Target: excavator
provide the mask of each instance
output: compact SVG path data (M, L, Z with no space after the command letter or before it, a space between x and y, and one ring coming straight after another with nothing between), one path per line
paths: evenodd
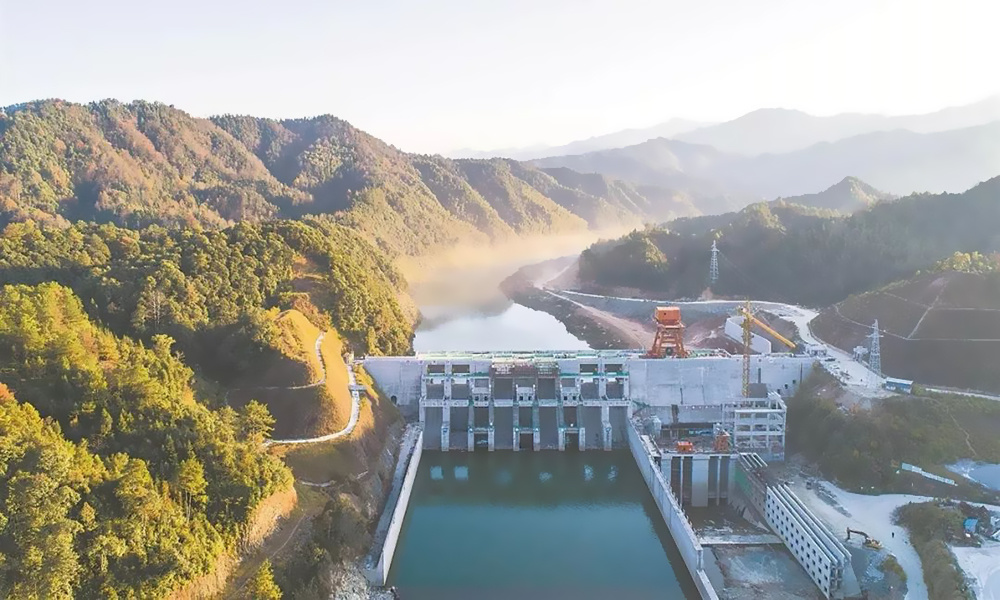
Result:
M848 527L847 530L847 540L849 542L852 534L862 536L864 539L863 545L868 548L878 550L882 548L881 544L878 540L859 530L855 530Z
M750 358L752 334L752 326L756 324L761 329L794 351L798 347L795 343L780 334L754 315L753 306L748 298L742 306L737 307L737 315L744 317L742 325L744 350L743 359L743 396L748 399L750 391Z

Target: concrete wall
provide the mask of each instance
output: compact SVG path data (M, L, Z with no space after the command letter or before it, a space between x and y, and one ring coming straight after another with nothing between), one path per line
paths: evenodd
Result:
M718 596L704 570L703 551L695 533L674 496L670 492L667 483L660 470L643 444L639 433L631 422L627 429L627 434L629 445L640 471L679 550L686 567L692 577L702 599L718 600Z
M728 357L710 357L675 360L631 358L628 362L630 399L652 406L706 406L715 405L742 397L742 356ZM764 383L786 395L794 391L798 385L810 372L815 358L809 357L778 355L753 355L751 359L751 381Z
M405 517L410 497L422 454L423 446L423 429L417 425L410 425L404 437L396 467L392 490L384 508L377 527L372 548L365 561L365 575L370 583L380 586L385 584Z
M767 494L765 518L772 530L784 541L786 546L820 590L826 598L843 598L844 570L849 567L850 555L825 525L819 522L786 486L780 485L767 488Z
M768 484L761 471L768 465L755 454L742 454L740 463L738 480L741 489L759 511L770 528L782 541L826 598L854 597L861 592L851 567L850 554L834 533L809 510L785 484Z
M416 406L421 394L421 380L424 370L424 362L414 357L367 357L363 360L365 369L372 377L386 396L397 398L395 403L401 407Z
M624 364L627 371L627 389L622 395L636 401L653 406L681 405L690 407L721 404L742 396L742 357L704 357L681 360L644 359L635 354L627 358L595 355L557 361L563 374L578 373L581 364L606 363ZM366 357L364 361L365 367L385 394L395 398L401 409L416 405L421 395L421 378L427 365L442 361L432 357ZM751 381L766 383L787 397L810 372L815 359L811 357L780 355L756 355L751 358ZM454 360L469 365L477 372L489 370L488 360Z
M725 335L739 344L743 344L743 327L744 317L740 316L735 316L727 319L724 328ZM773 351L771 341L755 333L751 333L751 349L755 352L761 354L769 354Z

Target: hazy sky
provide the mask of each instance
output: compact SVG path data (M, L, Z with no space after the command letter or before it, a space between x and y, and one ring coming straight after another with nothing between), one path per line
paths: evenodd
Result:
M142 0L0 0L0 106L52 96L82 102L109 97L166 101L199 116L229 112L289 118L330 112L406 150L432 152L468 147L482 149L568 141L630 127L648 126L675 117L722 121L761 107L795 108L816 114L856 111L896 114L923 112L975 101L999 92L997 37L1000 3L995 0L601 0L413 0L173 0L153 3Z

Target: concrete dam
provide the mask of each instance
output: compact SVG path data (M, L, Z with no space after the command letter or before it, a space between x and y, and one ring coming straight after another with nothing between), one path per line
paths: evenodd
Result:
M785 408L783 397L790 395L810 372L815 359L807 356L781 355L751 356L752 392L749 399L742 394L742 358L712 352L683 359L650 359L635 351L579 351L575 352L433 353L409 357L366 357L363 364L384 393L407 415L425 425L424 448L438 450L472 450L478 445L492 450L605 449L627 446L626 428L633 416L659 420L665 428L679 431L708 431L718 424L731 434L735 452L756 452L766 460L781 460L784 454Z
M384 539L368 558L370 579L380 585L385 583L421 451L601 451L621 448L630 450L701 598L719 598L718 583L710 579L714 554L701 541L685 512L685 507L713 507L738 502L740 509L754 511L758 522L766 523L774 539L792 549L809 547L812 554L791 553L826 598L843 598L849 585L844 548L779 482L769 482L761 469L769 461L785 460L786 401L815 367L815 356L771 353L751 356L748 394L744 394L744 358L717 351L692 351L683 358L649 358L640 351L583 351L559 352L441 352L402 357L366 357L361 361L380 389L420 431L397 476L403 488L397 506L386 506ZM825 562L817 566L815 552L821 552Z

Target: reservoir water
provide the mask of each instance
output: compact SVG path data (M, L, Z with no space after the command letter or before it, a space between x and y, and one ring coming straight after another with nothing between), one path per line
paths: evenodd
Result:
M970 479L977 482L986 487L996 491L1000 491L1000 464L995 464L979 462L970 460L962 460L955 464L950 466L949 469Z
M591 599L697 598L697 593L629 451L595 452L424 452L389 577L389 585L395 585L405 600L487 599L491 598L544 599L558 598Z
M565 326L552 315L511 302L499 311L492 314L485 311L462 312L457 307L427 306L421 308L425 320L417 329L413 348L418 352L443 351L580 350L589 348L586 343L569 333Z
M592 599L697 598L696 590L629 450L574 452L424 452L387 583L396 586L404 600L492 599ZM589 346L568 332L562 323L549 314L496 298L476 307L422 305L423 320L413 344L417 352L441 351L582 350Z

